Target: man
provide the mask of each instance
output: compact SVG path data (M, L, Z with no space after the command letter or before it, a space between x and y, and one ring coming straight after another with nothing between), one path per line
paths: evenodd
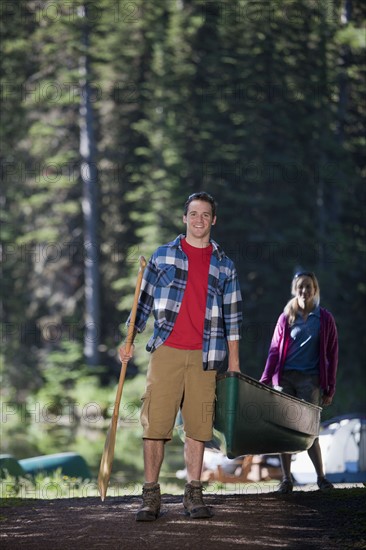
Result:
M173 241L158 248L150 259L144 273L134 329L142 333L152 310L155 318L153 335L145 348L151 353L141 414L141 421L143 428L145 481L143 488L143 503L136 516L136 521L154 521L160 514L160 487L158 481L160 470L164 456L164 444L171 439L177 413L181 410L185 432L184 458L187 470L187 481L184 494L183 503L186 513L192 518L212 518L212 512L204 503L202 497L202 485L200 481L205 443L212 439L212 430L217 371L222 365L228 352L228 370L240 372L239 361L239 342L242 317L240 289L234 264L210 236L212 226L216 224L216 203L210 195L204 192L191 194L185 203L183 221L186 226L186 235L180 235ZM133 353L127 354L124 344L120 349L120 361L128 361Z

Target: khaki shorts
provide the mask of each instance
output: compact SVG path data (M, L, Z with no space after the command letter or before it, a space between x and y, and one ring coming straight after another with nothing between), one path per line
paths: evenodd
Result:
M151 354L147 375L146 390L142 397L141 422L143 429L143 438L154 439L170 440L178 411L181 410L186 436L199 441L208 441L212 439L212 431L216 385L216 371L204 371L202 367L202 350L181 350L162 345Z

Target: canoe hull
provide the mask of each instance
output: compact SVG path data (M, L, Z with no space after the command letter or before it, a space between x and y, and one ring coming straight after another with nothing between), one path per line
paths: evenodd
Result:
M61 470L62 475L72 477L86 479L92 479L92 476L88 466L84 458L78 454L73 452L64 452L55 454L45 455L23 459L18 461L25 473L35 476L40 473L52 473L58 470Z
M248 454L265 454L292 453L304 451L310 447L319 433L321 408L273 389L241 373L227 373L217 376L217 397L215 411L214 432L216 437L220 442L221 450L230 458Z

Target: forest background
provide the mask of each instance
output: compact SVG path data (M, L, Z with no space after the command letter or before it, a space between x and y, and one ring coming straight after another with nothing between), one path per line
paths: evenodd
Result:
M52 1L24 0L2 3L1 42L2 124L1 128L2 216L2 356L1 387L4 451L24 456L50 451L46 435L60 427L57 421L72 411L73 429L85 417L96 421L110 417L120 368L116 350L126 334L125 321L131 307L140 254L148 258L156 247L183 232L182 207L188 194L203 189L213 194L218 202L218 222L212 234L236 264L243 296L244 322L240 350L242 372L258 379L262 373L275 322L290 294L290 281L296 269L314 270L320 282L321 304L334 314L339 332L340 355L335 402L322 418L365 410L365 165L365 32L366 6L359 0L231 0L227 1L147 0ZM126 419L131 414L135 423L148 357L145 347L152 324L137 339L135 357L128 370ZM74 449L69 429L51 449L68 450ZM24 439L31 422L47 423L49 431L33 427L25 447Z

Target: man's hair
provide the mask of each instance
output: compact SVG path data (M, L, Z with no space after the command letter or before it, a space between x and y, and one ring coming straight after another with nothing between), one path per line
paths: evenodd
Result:
M203 192L197 192L190 195L187 199L184 206L184 215L187 215L188 212L188 208L190 203L195 200L199 200L207 202L211 205L213 219L216 215L216 210L217 204L213 197L211 195L207 193L202 191Z

